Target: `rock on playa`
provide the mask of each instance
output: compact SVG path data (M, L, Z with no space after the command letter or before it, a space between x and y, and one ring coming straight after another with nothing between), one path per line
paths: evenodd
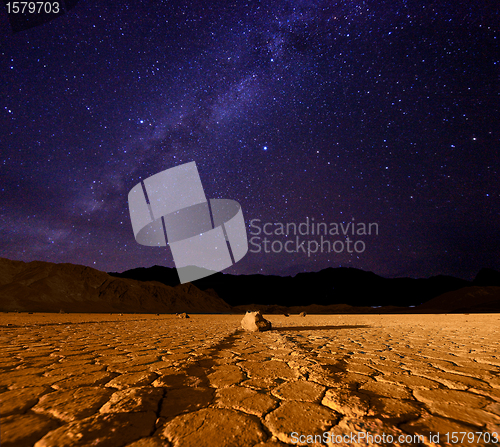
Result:
M248 311L244 317L241 322L242 327L246 330L255 332L256 331L265 331L271 329L271 323L267 320L261 315L260 311Z

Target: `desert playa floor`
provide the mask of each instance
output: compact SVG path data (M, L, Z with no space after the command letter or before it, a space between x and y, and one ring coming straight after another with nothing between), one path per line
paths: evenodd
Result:
M130 447L169 446L267 447L287 445L475 445L500 445L500 315L350 315L266 316L276 329L262 333L247 333L238 328L243 315L193 315L188 319L179 319L175 315L37 314L0 313L0 433L2 446L126 446Z

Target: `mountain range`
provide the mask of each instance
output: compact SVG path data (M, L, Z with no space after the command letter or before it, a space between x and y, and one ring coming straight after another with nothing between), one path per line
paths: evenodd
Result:
M260 275L232 275L219 272L193 282L200 290L212 289L226 302L232 306L247 306L251 304L285 306L306 306L312 304L323 306L346 305L357 307L392 306L401 307L419 306L443 294L456 291L466 287L477 287L500 286L500 273L491 269L482 269L472 282L450 276L439 275L424 279L417 279L404 277L388 279L369 272L353 268L339 267L341 268L328 268L318 272L302 273L288 277ZM144 281L156 281L171 286L179 285L179 280L175 269L161 266L155 266L148 268L138 268L118 273L109 273L113 276Z
M120 312L127 313L242 313L250 309L258 309L270 314L297 313L304 311L308 313L405 313L500 312L500 272L483 268L472 282L448 276L437 276L426 279L401 278L387 279L370 272L349 268L329 268L319 272L303 273L290 277L255 275L233 275L218 273L191 283L179 284L176 269L158 266L130 270L120 273L106 273L89 267L65 263L59 264L39 261L25 262L0 258L0 311L108 313Z

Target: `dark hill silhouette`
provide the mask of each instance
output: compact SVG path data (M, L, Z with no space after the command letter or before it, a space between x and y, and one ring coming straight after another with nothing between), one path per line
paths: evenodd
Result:
M424 312L439 313L443 312L450 313L454 312L459 313L496 313L500 312L500 287L495 286L485 287L476 286L472 287L467 287L454 291L445 293L421 305L416 310L420 312Z
M493 286L500 287L500 272L487 268L482 268L476 276L472 283L475 286Z
M284 277L268 275L234 275L219 273L198 280L193 283L202 290L213 289L223 299L232 306L242 306L251 304L285 306L304 306L312 304L324 306L343 304L356 307L389 306L406 307L417 306L445 293L472 286L473 282L445 275L434 276L426 279L398 278L389 279L381 277L372 272L367 272L353 268L328 268L317 272L305 273ZM150 268L139 268L119 273L110 273L110 275L144 281L154 280L171 286L179 283L175 269L166 267L155 266ZM500 275L493 270L483 269L478 276L482 285L492 285Z
M27 263L0 258L0 311L59 312L57 311L90 313L103 312L166 313L186 312L193 313L230 313L232 308L213 292L204 292L189 283L172 287L154 281L146 282L113 277L104 272L85 266L69 264L59 264L37 261Z

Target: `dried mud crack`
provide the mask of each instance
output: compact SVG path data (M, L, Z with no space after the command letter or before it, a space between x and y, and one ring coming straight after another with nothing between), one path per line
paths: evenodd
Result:
M2 314L0 324L0 343L3 355L0 361L0 434L3 446L120 446L137 447L160 446L205 446L264 447L291 445L500 445L493 437L447 443L446 433L500 433L500 335L498 315L354 315L267 317L273 324L273 331L250 334L239 329L240 315L194 315L189 319L178 319L174 316L51 314ZM365 439L355 436L365 432Z

